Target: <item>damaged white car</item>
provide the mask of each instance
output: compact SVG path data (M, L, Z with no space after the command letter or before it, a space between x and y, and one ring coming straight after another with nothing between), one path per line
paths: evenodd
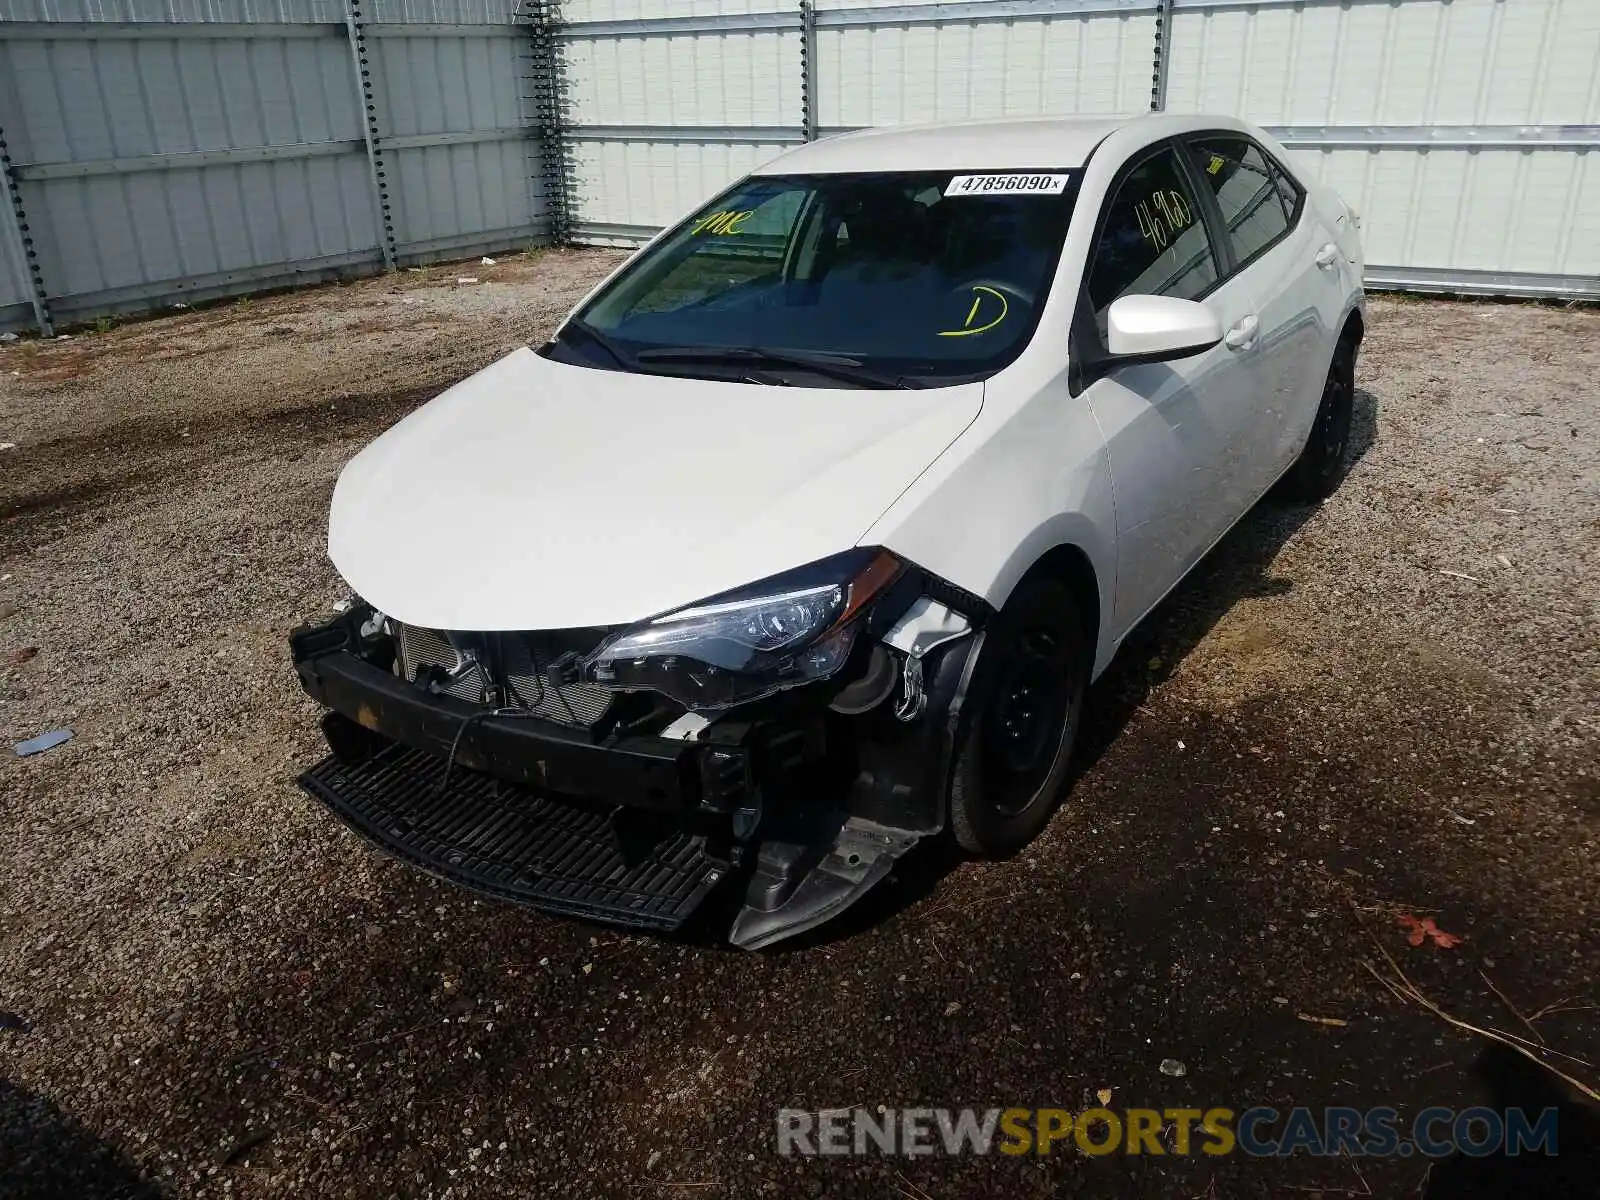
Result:
M751 949L813 927L851 905L921 839L947 835L971 854L1007 855L1037 835L1058 801L1086 689L1130 629L1275 483L1312 498L1335 488L1346 468L1363 309L1358 219L1334 193L1297 173L1268 134L1229 118L1149 116L1128 119L1008 121L869 131L809 144L769 163L654 240L595 290L544 347L519 349L425 405L358 454L340 476L330 514L329 555L358 599L333 621L292 635L303 686L324 705L329 755L301 783L355 830L414 865L480 891L555 912L661 930L677 929L716 893L739 902L727 936Z

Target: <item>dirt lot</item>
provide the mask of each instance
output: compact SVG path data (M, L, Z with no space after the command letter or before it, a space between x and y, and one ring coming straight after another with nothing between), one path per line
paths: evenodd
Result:
M450 268L189 313L63 341L1 348L0 487L0 732L7 743L65 724L78 734L65 748L0 763L0 1189L5 1196L643 1196L1418 1195L1591 1194L1598 1176L1592 1116L1567 1110L1559 1160L1086 1157L796 1161L774 1153L779 1106L1041 1105L1208 1106L1549 1104L1562 1099L1545 1072L1381 987L1384 951L1451 1016L1551 1046L1550 1064L1600 1085L1600 688L1600 314L1540 307L1377 300L1360 370L1359 464L1337 497L1313 512L1263 506L1144 627L1095 691L1079 779L1045 837L1013 862L973 865L925 853L829 941L756 957L598 930L477 901L373 854L296 791L292 777L319 754L314 708L293 686L283 634L341 594L323 554L324 510L339 466L373 435L439 389L548 327L615 257L571 252L474 269L485 282L459 287ZM1410 913L1466 938L1457 948L1410 947L1396 917Z

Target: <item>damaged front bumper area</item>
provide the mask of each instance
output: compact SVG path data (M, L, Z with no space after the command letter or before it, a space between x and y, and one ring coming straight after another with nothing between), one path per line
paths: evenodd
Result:
M553 913L658 931L677 930L716 896L739 901L727 937L736 946L755 950L813 928L844 911L883 878L912 845L944 828L947 785L965 697L983 639L981 602L965 613L924 594L862 649L863 667L854 680L825 688L811 686L708 718L631 693L593 722L562 722L543 713L472 702L408 679L388 631L364 605L291 635L294 662L305 690L329 710L322 721L331 754L300 777L301 786L359 834L396 857L459 885Z

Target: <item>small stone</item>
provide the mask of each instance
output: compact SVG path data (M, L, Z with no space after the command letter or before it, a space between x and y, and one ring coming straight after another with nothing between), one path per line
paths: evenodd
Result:
M962 1004L958 1001L952 1001L944 1008L944 1016L949 1017L956 1015L961 1010Z
M1166 1058L1161 1061L1159 1069L1163 1075L1179 1078L1186 1076L1188 1070L1183 1062L1174 1059Z

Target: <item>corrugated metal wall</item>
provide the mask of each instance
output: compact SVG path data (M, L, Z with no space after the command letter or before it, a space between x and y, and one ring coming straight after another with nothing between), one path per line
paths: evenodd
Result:
M570 0L561 7L566 29L561 40L570 216L575 237L597 244L636 244L653 227L668 223L785 147L803 141L800 9L772 12L770 3L645 0Z
M61 0L0 0L0 122L16 197L0 224L0 323L13 327L34 320L28 274L16 269L25 245L33 251L51 317L61 322L272 287L436 257L457 257L529 244L545 235L545 205L528 91L528 39L509 0Z
M527 242L553 229L595 244L635 244L787 145L858 126L972 117L1169 110L1237 112L1274 130L1310 170L1326 178L1362 209L1374 285L1600 297L1600 0L848 0L775 6L774 0L568 0L560 6L559 73L518 17L552 9L554 0L0 0L0 124L17 204L0 195L0 328L33 321L34 264L49 308L62 320L242 291L428 257L465 256Z
M16 227L16 219L9 196L9 179L0 178L0 332L23 327L34 320L30 287L22 253L22 232ZM0 162L6 155L5 143L0 138Z
M1176 0L1165 96L1169 110L1239 112L1277 132L1311 172L1324 178L1363 210L1369 279L1377 284L1600 295L1600 3L1595 0L1395 0L1333 4L1224 4L1209 0Z
M1024 6L976 3L909 7L885 4L817 13L817 76L820 124L826 129L918 122L1062 113L1104 114L1140 111L1148 104L1156 5L1148 0L1059 3L1040 2Z
M570 0L563 8L574 156L570 203L577 236L596 243L633 244L754 165L806 136L871 125L996 116L1167 110L1237 113L1273 129L1311 172L1326 178L1363 211L1373 285L1600 298L1600 0L942 0L851 0L778 10L741 3L670 4L649 0ZM752 96L752 75L768 84Z

